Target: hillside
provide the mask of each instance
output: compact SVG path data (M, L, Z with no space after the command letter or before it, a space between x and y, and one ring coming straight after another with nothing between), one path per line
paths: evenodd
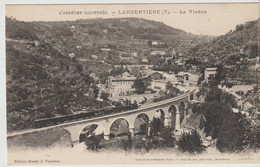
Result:
M135 18L122 18L118 19L95 19L71 21L53 22L32 22L28 23L15 21L15 22L10 19L7 19L7 36L8 38L37 40L52 44L54 48L64 54L74 53L78 57L87 57L93 54L100 54L99 48L109 46L117 55L118 51L127 52L134 51L140 53L145 53L146 50L149 50L149 46L147 46L147 40L156 40L166 42L169 46L174 48L178 52L184 52L191 47L203 42L205 42L211 39L211 37L194 35L190 34L178 29L173 28L159 22Z
M112 64L120 63L119 56L123 54L131 54L136 53L137 58L149 54L152 50L161 50L168 51L173 48L178 52L184 52L189 48L203 41L211 39L205 36L199 36L193 35L158 22L141 19L132 18L114 19L97 19L70 21L54 22L27 22L19 21L10 18L6 18L6 60L7 82L7 113L8 131L10 131L33 127L33 121L38 118L44 118L68 114L86 108L98 108L108 105L105 103L99 102L95 99L98 93L98 89L95 80L90 76L93 72L104 81L107 77L109 69L113 68ZM153 48L146 43L150 40L167 43L167 47L163 48ZM110 52L103 52L100 48L109 48ZM136 58L131 61L136 62L140 59Z
M95 98L97 96L98 90L95 83L91 77L89 72L74 58L65 55L56 49L52 44L44 42L38 35L39 33L37 27L30 23L19 22L11 19L7 19L6 29L7 27L6 52L7 96L7 132L27 128L32 128L34 119L41 118L52 117L56 115L64 115L82 109L82 107L91 108L100 107L106 105L96 101Z
M231 65L235 65L236 61L240 61L240 58L256 58L259 53L258 47L260 47L258 44L259 28L259 20L248 22L247 23L236 26L236 30L228 32L227 34L218 37L209 42L204 44L200 44L192 48L189 52L189 56L194 57L200 58L204 61L206 60L216 63L214 64Z

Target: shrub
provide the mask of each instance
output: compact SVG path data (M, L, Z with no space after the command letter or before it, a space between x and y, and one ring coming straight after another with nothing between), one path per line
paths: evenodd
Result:
M193 105L192 106L192 113L201 113L202 112L200 107L199 104L195 104Z
M104 100L107 100L109 96L109 93L104 92L102 91L100 98Z
M132 149L133 145L133 141L130 134L129 136L128 134L128 139L126 140L122 140L121 142L121 146L125 151L130 150Z
M244 139L245 129L246 131L245 127L242 122L238 121L243 119L241 114L237 114L231 113L233 114L228 115L223 119L221 127L219 131L216 145L217 149L221 152L235 152L243 150L243 149L245 138Z
M153 136L157 136L160 134L158 133L162 131L161 130L164 126L163 122L159 119L161 118L154 118L151 123L151 135Z
M153 149L162 149L166 148L166 141L163 139L156 137L157 138L153 138L151 142L153 147Z
M213 140L214 139L218 137L218 134L223 124L223 120L227 117L232 114L232 110L231 109L228 105L221 103L217 101L213 101L211 102L206 103L202 105L201 104L201 109L206 120L205 125L205 131L207 135L212 135Z
M171 128L169 127L164 127L161 129L160 136L160 137L164 139L165 141L165 146L168 147L174 147L174 142L175 140L172 136L171 132Z
M141 140L134 140L132 146L133 149L134 147L134 151L137 151L141 149L141 150L143 149L148 152L152 149L156 148L154 147L156 146L152 143L152 139L150 138L146 138L146 139L145 141Z
M85 144L86 145L88 150L91 150L96 151L101 148L100 145L100 139L99 139L94 135L92 135L86 139Z
M189 133L183 133L179 141L178 146L179 149L184 152L189 151L187 152L194 153L200 153L204 150L204 146L202 145L202 141L200 136L196 130Z

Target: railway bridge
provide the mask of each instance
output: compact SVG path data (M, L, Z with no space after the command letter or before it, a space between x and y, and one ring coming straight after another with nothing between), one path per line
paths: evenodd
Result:
M83 131L88 127L95 125L97 127L102 130L103 138L106 140L110 140L111 136L115 136L119 135L114 132L114 127L117 126L117 129L127 129L128 133L131 133L132 137L141 129L146 129L146 133L149 133L149 122L153 120L153 118L157 116L165 125L170 127L176 131L180 131L181 127L181 123L187 113L188 105L189 102L193 96L194 92L191 91L173 98L149 104L142 106L137 109L127 111L109 115L83 120L56 125L69 131L71 135L71 139L72 143L76 143L80 141L80 136ZM143 123L140 127L140 123L138 126L138 122L143 122ZM120 122L124 122L125 123L120 125Z
M98 117L74 121L60 124L52 126L18 132L11 134L7 134L8 137L12 136L21 135L27 133L31 133L57 127L63 128L69 131L71 138L71 142L74 144L79 143L82 134L89 132L93 133L97 128L102 131L100 136L104 138L105 140L109 140L113 137L119 136L125 133L130 134L133 136L141 132L146 133L148 136L150 132L150 128L149 124L154 118L158 118L165 126L169 126L172 130L177 131L181 131L181 122L185 117L187 113L188 107L189 102L193 99L194 91L190 91L176 97L165 100L144 105L136 109L125 111L121 111L114 114L106 115ZM93 127L95 128L93 131Z

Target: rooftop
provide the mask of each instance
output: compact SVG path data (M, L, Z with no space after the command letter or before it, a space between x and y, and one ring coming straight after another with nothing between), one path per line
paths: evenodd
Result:
M216 71L218 69L216 68L206 68L207 71Z

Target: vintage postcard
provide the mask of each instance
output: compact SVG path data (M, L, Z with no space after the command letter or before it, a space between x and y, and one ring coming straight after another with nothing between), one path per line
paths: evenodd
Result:
M102 165L125 164L260 164L260 110L259 9L259 3L226 3L176 4L121 4L41 5L5 5L6 79L7 159L8 165Z

